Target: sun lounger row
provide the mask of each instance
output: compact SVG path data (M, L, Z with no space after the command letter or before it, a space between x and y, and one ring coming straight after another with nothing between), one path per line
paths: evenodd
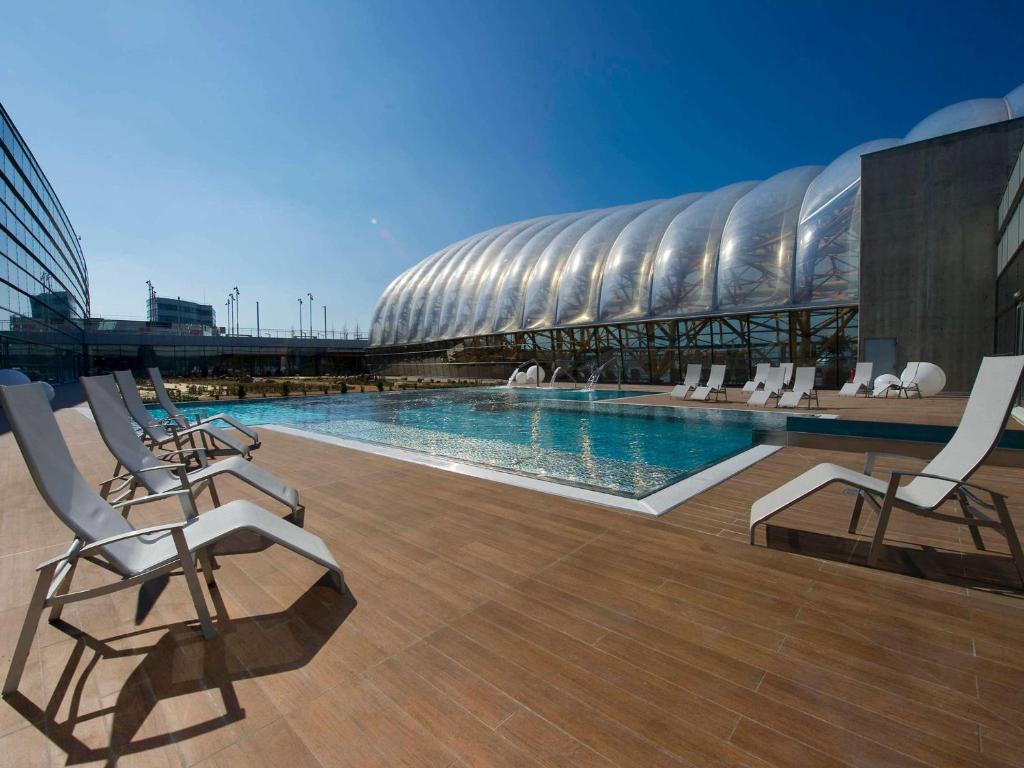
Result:
M753 405L765 406L773 397L779 407L796 407L806 397L809 408L812 401L817 405L817 393L814 386L816 368L810 367L796 369L796 379L792 391L785 391L793 376L795 366L791 363L785 363L773 368L770 363L757 364L754 377L743 386L743 391L752 393L747 402ZM691 400L705 401L713 393L716 401L721 397L728 397L724 382L726 366L713 364L706 384L701 387L702 365L689 363L683 383L674 387L668 395L675 399L685 399L689 393Z
M703 369L701 364L688 364L683 383L674 387L670 392L669 396L676 399L685 399L689 393L691 400L705 401L713 394L716 401L721 397L727 397L727 391L724 382L726 370L726 365L712 365L709 376L704 385L700 384Z
M17 690L43 612L49 607L51 623L59 619L64 605L128 588L178 571L184 576L205 639L217 635L198 577L197 562L211 591L215 586L213 550L217 542L240 531L250 531L326 568L333 588L346 592L343 573L323 540L303 528L305 511L296 489L251 462L251 452L260 446L256 432L223 414L198 420L194 426L172 404L156 368L149 372L169 419L161 425L145 407L130 371L80 379L102 439L117 462L113 475L97 492L80 473L71 456L41 383L0 387L0 402L38 491L52 511L74 534L66 553L39 564L37 580L2 690L4 697ZM287 508L290 512L284 519L247 500L222 501L215 486L217 477L234 476ZM173 497L180 501L184 519L138 530L128 521L130 510L136 506ZM76 567L82 559L100 559L117 578L111 582L70 590ZM196 496L208 489L215 508L200 514ZM231 433L211 425L217 419L231 424ZM133 419L143 431L140 438L132 425ZM148 494L135 496L140 487ZM228 457L211 463L214 456Z

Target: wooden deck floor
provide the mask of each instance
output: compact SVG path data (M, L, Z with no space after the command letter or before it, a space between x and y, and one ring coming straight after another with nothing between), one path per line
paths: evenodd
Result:
M310 766L637 766L865 766L1007 766L1024 764L1024 605L1019 592L985 584L1010 584L1002 542L991 536L992 554L974 554L954 526L898 519L890 530L888 562L912 575L858 566L865 539L844 534L851 498L829 490L778 517L770 548L746 544L745 519L752 499L821 459L857 466L860 456L788 448L657 520L581 504L265 431L257 462L300 487L310 530L324 537L344 569L353 595L343 598L322 585L320 570L283 550L219 555L218 588L210 593L221 637L202 642L181 577L172 577L150 612L139 618L137 594L129 591L67 608L62 627L42 626L19 694L0 704L0 765ZM38 562L61 551L70 537L39 500L10 433L0 436L0 482L5 506L0 521L0 617L0 663L5 671ZM90 421L65 410L58 417L81 469L97 483L112 465ZM982 469L977 478L1010 491L1014 516L1024 529L1024 470ZM176 506L149 505L132 513L137 525L178 518ZM221 496L257 498L244 487L224 484ZM105 578L99 570L82 569L82 584ZM253 542L235 541L227 549L237 552Z

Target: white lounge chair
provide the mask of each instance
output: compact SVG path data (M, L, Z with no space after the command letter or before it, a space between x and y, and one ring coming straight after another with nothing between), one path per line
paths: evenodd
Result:
M675 386L670 393L670 397L677 399L684 399L691 390L696 388L700 385L700 381L702 374L702 364L688 364L685 377L683 383Z
M862 392L866 395L871 393L872 389L873 367L873 362L862 362L856 364L853 380L843 385L839 392L839 396L856 396Z
M708 379L705 385L696 388L691 396L691 400L702 401L706 401L710 394L714 394L716 403L720 396L724 396L728 400L727 390L724 384L726 369L726 365L712 365L710 371Z
M154 387L159 404L174 422L178 428L187 428L191 426L186 415L179 410L171 398L166 388L159 368L148 368L148 374ZM250 450L254 450L261 445L256 431L243 424L230 414L220 412L213 415L196 416L195 425L206 424L221 421L228 424L232 428L248 437Z
M875 565L882 550L885 532L894 508L906 510L916 515L969 526L976 546L983 549L978 527L994 528L1006 537L1017 572L1024 584L1024 555L1002 493L967 482L996 445L1004 429L1024 372L1024 356L984 358L959 425L946 446L919 472L893 471L886 480L828 463L820 464L759 499L752 505L749 524L751 544L758 525L828 485L836 482L855 487L858 496L848 530L855 533L865 500L879 514L868 558L868 565ZM957 501L963 517L935 511L947 500ZM991 496L991 503L979 498L978 491ZM915 478L905 486L899 484L903 477ZM992 519L985 510L995 512L997 519ZM874 456L869 454L869 467L873 467Z
M205 639L217 635L197 575L195 559L200 560L209 588L215 588L214 572L210 566L211 547L218 541L245 529L280 545L328 569L333 586L341 593L346 592L343 573L322 539L244 500L233 501L197 517L191 504L184 502L185 520L135 530L117 508L101 498L79 472L69 452L42 386L37 383L0 388L0 402L38 491L56 516L73 531L74 539L66 552L37 566L39 573L2 690L4 697L17 690L43 610L51 607L50 622L58 620L64 605L132 587L181 568ZM82 559L101 558L120 579L69 592L76 565ZM191 491L184 489L137 498L128 503L135 505L170 498L192 502Z
M214 481L220 475L234 476L291 509L290 520L301 526L304 521L304 507L300 504L297 490L265 470L237 455L209 465L200 457L200 468L187 472L185 462L169 464L154 455L139 438L134 429L113 377L112 375L79 378L101 436L117 463L111 479L103 484L100 495L115 503L130 500L140 484L151 494L158 494L190 486L195 494L208 487L214 504L220 506L220 501ZM171 452L175 454L196 453L197 449L190 448ZM123 506L123 514L127 515L130 504ZM128 472L120 474L123 467Z
M810 408L813 399L815 407L819 407L818 396L815 386L816 368L812 366L800 367L796 369L795 382L792 390L782 394L777 403L777 407L798 407L805 396L807 399L807 407Z
M909 398L912 393L916 393L919 398L921 395L916 380L920 364L920 362L908 362L900 377L900 381L885 384L875 387L873 393L873 397L888 397L891 392L896 392L897 397L902 396Z
M743 385L742 392L753 392L763 386L767 378L771 365L770 363L760 363L756 365L754 377Z
M790 363L782 363L780 366L783 372L783 388L789 388L793 379L794 363L788 362Z
M124 403L132 418L141 428L144 434L154 447L162 447L172 443L176 449L183 449L182 438L186 438L192 441L198 436L202 442L202 455L239 455L246 459L250 459L250 447L237 440L225 431L208 424L203 424L185 429L179 429L172 426L166 427L156 420L143 402L131 371L115 371L114 376L120 390ZM206 442L207 437L213 442L209 447Z
M781 367L772 367L769 372L763 387L753 392L747 402L749 405L765 406L772 397L778 398L782 394L784 371Z

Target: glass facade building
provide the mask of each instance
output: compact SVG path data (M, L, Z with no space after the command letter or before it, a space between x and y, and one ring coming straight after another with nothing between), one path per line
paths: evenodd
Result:
M379 298L371 326L369 366L388 373L502 378L518 363L530 359L584 373L615 355L627 381L659 383L678 379L687 362L725 362L736 380L746 380L754 363L787 361L818 365L825 386L845 379L857 353L856 315L860 297L860 157L869 153L1024 116L1024 85L1003 98L970 100L946 107L920 121L902 138L877 139L849 149L825 166L804 166L783 171L766 180L735 183L713 191L584 212L538 218L492 229L443 248L397 277Z
M74 380L84 367L84 321L90 312L88 272L78 237L49 182L5 109L0 104L0 368L17 368L34 379L59 383Z

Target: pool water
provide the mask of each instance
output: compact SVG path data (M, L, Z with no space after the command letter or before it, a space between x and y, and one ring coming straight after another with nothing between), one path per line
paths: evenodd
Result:
M384 394L374 393L263 399L223 403L182 404L181 410L189 415L199 409L227 412L248 425L277 424L339 438L385 445L639 499L753 446L753 429L784 429L786 414L709 408L680 408L614 403L617 398L645 393L604 390L592 391L494 387L490 388L432 390Z

